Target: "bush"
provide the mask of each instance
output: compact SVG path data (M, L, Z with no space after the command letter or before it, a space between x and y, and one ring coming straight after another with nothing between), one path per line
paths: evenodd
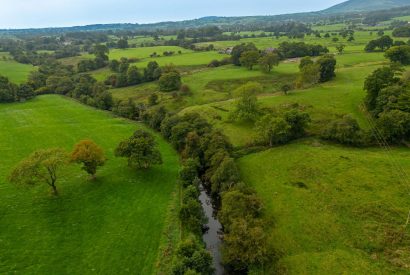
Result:
M327 127L322 131L321 136L323 139L337 142L343 144L354 146L358 146L364 144L363 138L363 134L361 130L357 121L350 116L346 115L341 118L333 121L329 123Z
M200 274L203 275L211 275L215 272L212 266L212 257L210 254L200 243L194 236L190 235L184 240L179 243L173 263L172 273L175 275Z
M159 80L159 87L160 91L169 92L179 90L181 86L181 77L179 73L175 71L167 73L166 73L161 76Z
M376 122L376 127L379 131L379 135L381 135L386 141L391 142L399 142L405 139L410 138L410 113L405 112L398 110L394 110L382 113L379 117Z
M180 179L184 187L191 185L198 176L198 162L195 160L190 158L185 161L179 173Z

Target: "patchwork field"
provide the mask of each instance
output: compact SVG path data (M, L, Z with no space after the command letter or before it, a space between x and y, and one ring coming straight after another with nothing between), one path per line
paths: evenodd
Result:
M116 118L107 113L90 108L59 96L42 96L25 103L0 105L0 152L2 156L0 163L0 253L0 273L5 274L15 273L24 274L136 274L154 274L166 218L167 209L172 201L173 194L177 189L178 157L171 147L156 135L163 158L164 164L145 171L135 171L127 167L127 160L113 157L113 150L120 141L128 137L137 129L146 129L142 125ZM50 195L49 189L44 185L33 188L18 188L6 181L7 176L14 165L33 151L40 148L61 147L70 151L76 142L87 138L91 139L104 148L109 162L98 172L96 181L89 181L87 175L77 166L70 167L57 183L60 195L57 199Z
M383 149L356 149L324 144L314 140L306 140L255 154L249 155L238 160L243 178L246 182L257 189L265 204L265 213L268 223L270 241L276 253L282 257L279 262L270 266L265 272L270 273L276 270L293 274L408 274L410 254L410 228L404 229L409 207L408 192L410 187L400 172L402 168L408 175L410 171L409 149L393 149L387 154Z

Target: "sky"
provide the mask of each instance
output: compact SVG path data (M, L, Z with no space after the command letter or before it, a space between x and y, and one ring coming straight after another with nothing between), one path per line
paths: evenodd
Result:
M235 16L258 15L271 15L322 10L338 3L344 2L344 0L231 0L116 0L0 0L0 28L30 28L74 26L92 24L121 23L150 23L166 21L176 21L199 18L206 16Z

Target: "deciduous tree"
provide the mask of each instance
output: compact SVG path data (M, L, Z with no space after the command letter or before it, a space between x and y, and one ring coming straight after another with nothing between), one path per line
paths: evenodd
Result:
M145 169L157 164L162 164L162 159L160 151L157 148L157 144L152 134L142 130L137 130L131 137L121 142L118 146L115 151L115 155L118 157L126 157L128 160L128 164L130 167L134 167L138 169L144 168Z
M98 167L100 167L104 165L106 161L106 158L103 151L101 147L100 147L94 142L90 140L82 140L74 146L74 148L71 154L71 161L77 163L82 164L82 169L88 173L94 179Z
M62 148L54 148L52 149L38 150L33 153L27 158L20 162L12 171L9 177L9 179L12 183L34 185L41 182L45 183L51 187L54 195L58 194L56 183L58 179L58 173L68 162L68 155Z

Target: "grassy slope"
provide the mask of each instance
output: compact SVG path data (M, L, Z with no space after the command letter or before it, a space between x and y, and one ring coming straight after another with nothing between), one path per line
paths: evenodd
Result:
M310 114L313 120L319 123L325 121L336 114L352 114L359 122L363 127L367 127L366 121L359 107L363 100L365 94L362 88L365 77L385 62L382 53L368 53L364 54L354 53L349 53L337 56L338 67L336 72L337 76L334 80L308 89L292 91L287 97L277 92L281 91L273 86L277 82L285 75L289 75L296 74L298 70L298 63L285 63L274 69L274 71L271 75L272 83L265 92L265 94L259 96L259 102L261 106L268 107L276 106L286 104L297 103L303 105ZM235 101L229 100L228 101L216 102L203 105L187 107L183 112L195 111L199 111L227 134L235 146L242 146L250 142L254 139L253 125L246 123L233 123L228 120L229 111L233 109ZM250 72L243 68L230 69L238 75L248 75L261 73L257 71ZM276 79L274 77L277 73L280 77ZM200 85L201 81L198 80L196 85ZM223 74L217 74L222 78Z
M380 274L410 271L410 241L408 228L401 243L400 238L409 208L408 185L399 180L396 166L392 165L382 149L355 149L329 145L321 145L316 142L306 141L272 149L261 153L246 156L238 161L244 181L255 187L265 202L267 219L271 222L269 234L271 243L282 257L276 268L287 271L291 274L367 274L373 272ZM394 149L391 156L410 174L410 149ZM306 188L297 187L297 183L305 183Z
M0 52L0 75L8 77L12 82L17 83L22 83L26 81L28 76L30 72L34 70L34 67L31 65L17 63L17 62L11 59L12 58L8 53ZM3 59L3 57L6 57L6 60Z
M113 150L120 141L132 134L134 130L145 127L121 119L113 118L110 114L95 110L58 96L43 96L23 104L0 105L0 152L2 156L0 163L0 259L0 273L49 274L86 274L93 273L106 274L153 273L168 205L176 188L178 165L178 157L168 144L158 137L159 144L165 163L148 171L134 171L128 168L125 160L113 157ZM109 159L105 167L98 172L98 179L94 182L89 182L86 175L77 167L71 167L59 183L60 198L52 198L46 185L32 189L18 188L6 182L6 176L15 164L34 150L41 148L60 146L70 150L75 143L83 138L91 138L103 147Z

